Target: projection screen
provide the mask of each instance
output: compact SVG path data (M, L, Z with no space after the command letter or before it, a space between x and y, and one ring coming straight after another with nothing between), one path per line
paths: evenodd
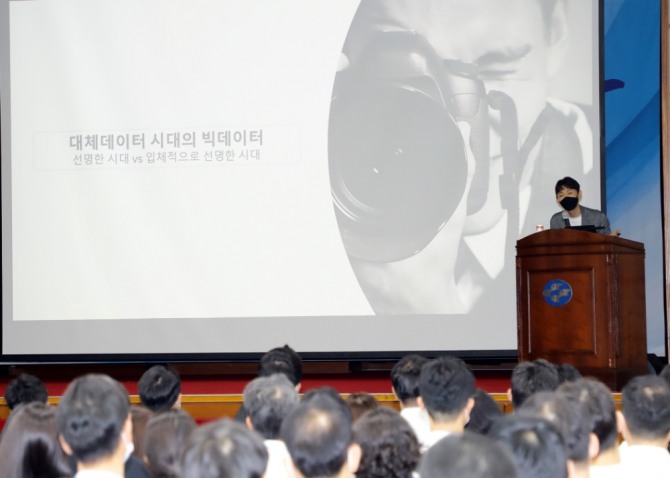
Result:
M589 207L600 208L599 2L579 0L66 0L1 1L2 282L2 360L112 359L135 354L200 356L257 353L287 342L300 352L324 356L425 351L455 351L480 354L513 353L516 348L515 242L548 222L558 209L553 191L556 180L567 175L579 180Z

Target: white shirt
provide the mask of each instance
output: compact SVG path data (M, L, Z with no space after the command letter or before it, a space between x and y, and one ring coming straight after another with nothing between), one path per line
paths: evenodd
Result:
M269 454L268 463L264 474L264 478L294 478L292 463L291 458L284 442L280 440L267 439L264 442Z
M624 474L628 476L634 476L647 478L666 477L670 477L670 454L666 448L656 446L638 445L632 445L628 444L620 447L621 464L624 469Z
M624 478L626 475L623 466L619 463L616 464L604 465L589 466L589 478Z
M122 476L110 471L102 470L82 470L75 474L74 478L123 478Z
M416 435L420 445L423 447L424 444L430 431L430 422L428 414L423 408L417 406L415 407L408 407L404 408L400 411L400 415L408 422Z
M443 430L431 430L427 436L426 441L421 448L421 452L424 453L432 446L442 439L452 434L452 432Z

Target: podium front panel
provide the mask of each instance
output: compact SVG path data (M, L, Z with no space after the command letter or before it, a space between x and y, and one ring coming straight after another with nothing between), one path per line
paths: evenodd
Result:
M562 266L546 268L539 264L537 268L530 266L525 270L528 298L526 302L528 309L524 317L529 359L542 358L565 361L566 357L572 357L572 361L588 366L603 366L598 355L600 347L608 347L608 343L599 343L600 339L607 337L606 323L604 331L597 328L604 323L598 320L599 315L607 314L608 301L600 301L597 295L598 283L604 280L598 275L602 273L595 261L599 261L598 257L581 257L576 264L569 264L570 260L563 261Z
M517 241L517 324L519 355L520 361L542 358L558 363L570 363L578 367L583 373L600 377L610 386L621 387L630 377L646 372L646 331L644 291L644 248L642 244L621 238L565 229L539 232Z

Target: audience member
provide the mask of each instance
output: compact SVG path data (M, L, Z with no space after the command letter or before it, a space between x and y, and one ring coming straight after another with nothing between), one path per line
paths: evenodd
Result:
M143 405L155 413L163 412L172 408L180 408L181 404L181 381L177 372L171 368L163 365L154 365L143 374L138 383L138 394Z
M178 409L173 409L153 416L147 423L143 439L142 448L144 452L143 458L147 469L153 478L180 478L179 460L188 440L197 427L196 423L188 413Z
M303 401L284 421L281 428L280 436L288 448L297 478L307 478L352 477L356 471L360 460L361 451L359 446L353 442L352 423L351 415L346 406L329 396L327 392L313 395L307 402Z
M361 447L361 459L355 478L411 478L417 467L420 457L420 448L419 443L409 423L405 420L394 410L384 407L378 407L362 415L359 420L354 423L354 442Z
M474 405L470 413L470 418L468 422L465 426L466 430L482 434L486 434L491 426L503 413L497 402L486 392L480 389L476 389L474 396Z
M521 406L525 400L536 392L547 391L554 391L560 385L560 379L555 366L542 358L532 361L518 363L513 371L511 379L511 387L508 391L509 398L515 409Z
M61 448L58 438L55 409L49 405L36 401L25 404L15 409L11 422L6 425L0 443L0 478L63 478L71 475L66 457Z
M430 419L431 431L423 445L424 452L437 441L449 434L463 432L471 411L474 405L475 381L474 377L463 361L455 357L444 356L428 362L422 367L420 377L420 393L419 402L427 411Z
M563 383L557 390L559 394L566 397L570 402L582 404L589 420L591 432L595 435L598 441L598 453L591 461L590 473L591 477L606 476L614 476L619 473L620 465L617 418L615 403L611 392L606 385L594 379L588 378L583 378L576 381Z
M425 409L419 406L418 402L418 398L420 394L419 387L420 372L423 365L428 362L427 358L415 354L411 354L404 357L394 365L391 371L391 375L392 389L400 404L400 415L409 422L413 429L420 443L424 444L430 431L430 423L428 415Z
M596 436L591 433L591 425L583 405L578 402L571 402L565 397L555 392L537 392L524 401L518 413L525 415L539 416L548 420L558 428L565 443L568 459L567 465L569 478L588 477L590 460L597 455L598 443Z
M568 458L565 444L560 431L550 422L544 418L519 414L512 414L500 418L492 426L488 435L503 446L510 450L513 456L518 470L519 478L567 478L567 462Z
M269 459L266 473L266 477L292 477L292 471L291 460L284 442L279 439L280 430L283 420L299 405L299 396L294 386L284 374L276 374L268 377L259 377L250 382L244 389L244 403L247 414L246 423L249 428L259 433L265 440L265 445L269 454Z
M371 410L378 408L380 405L376 398L371 394L364 392L356 392L348 395L345 401L352 415L353 422L355 423L362 415Z
M302 361L299 355L288 345L272 349L262 356L259 365L259 371L258 376L263 377L281 373L287 376L287 377L296 388L296 391L300 391L302 376Z
M436 443L424 454L420 463L418 474L422 478L516 478L518 475L514 461L509 452L489 437L464 431L464 434L447 436Z
M633 378L622 390L623 435L628 445L621 448L621 463L627 473L648 477L670 476L670 455L668 451L668 444L670 440L670 385L661 377L649 375Z
M181 478L260 478L264 476L268 460L267 450L260 435L237 422L227 419L223 419L202 426L195 430L191 436L182 455L181 462Z
M259 364L258 377L265 377L277 374L284 374L294 386L297 392L301 390L302 370L302 361L299 355L287 344L282 347L277 347L270 350L261 357ZM246 409L243 403L234 419L244 424L247 414Z
M89 374L78 378L69 384L57 408L56 415L58 428L64 450L76 458L78 474L74 476L126 476L124 470L127 451L132 443L132 426L129 409L129 400L128 393L122 385L106 375Z
M6 389L4 398L9 409L13 411L18 406L32 402L47 403L48 395L45 385L40 379L32 375L26 374L22 374L9 382Z
M568 363L564 363L555 366L559 376L559 380L560 384L568 382L573 382L578 380L582 378L582 376L578 369L574 366Z
M323 399L327 399L331 401L340 408L341 412L349 417L350 421L354 422L350 410L346 402L334 388L329 386L322 386L311 390L310 390L303 395L301 402L303 404L308 404L313 401L319 401Z
M141 459L144 457L143 442L143 438L148 421L154 416L153 412L147 408L141 405L131 405L130 410L132 424L133 440L134 448L133 455Z

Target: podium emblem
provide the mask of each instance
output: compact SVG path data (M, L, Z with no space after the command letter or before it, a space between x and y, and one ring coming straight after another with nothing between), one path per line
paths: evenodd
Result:
M546 283L543 290L543 297L548 304L555 307L560 307L569 303L573 296L573 292L569 283L560 279L553 279Z

